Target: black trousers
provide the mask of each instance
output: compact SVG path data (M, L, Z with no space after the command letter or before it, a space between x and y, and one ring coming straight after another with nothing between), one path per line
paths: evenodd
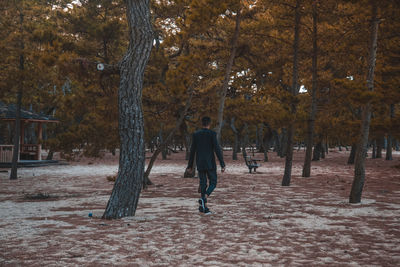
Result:
M206 194L209 196L214 190L216 188L217 182L217 174L216 169L212 170L199 170L198 173L200 180L201 197L204 199ZM207 177L209 181L209 184L207 188L207 185Z

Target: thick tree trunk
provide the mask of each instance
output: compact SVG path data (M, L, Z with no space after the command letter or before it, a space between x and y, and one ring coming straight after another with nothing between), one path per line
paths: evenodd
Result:
M293 70L292 81L291 94L294 96L298 94L298 60L299 40L299 36L300 20L301 16L300 12L301 6L300 7L301 0L296 0L295 15L294 35L293 50ZM287 144L284 175L282 181L282 186L289 186L291 179L292 164L293 156L293 138L295 130L294 124L292 123L288 126ZM293 116L296 114L296 104L291 102L291 112Z
M157 157L161 151L165 150L168 144L172 139L175 134L180 127L191 105L193 93L193 89L192 88L188 88L188 97L186 101L185 106L178 119L173 130L171 130L171 131L167 137L160 145L153 154L148 164L146 171L144 175L144 180L143 187L146 188L146 185L152 185L152 183L149 178L150 173L153 165L157 158Z
M317 104L316 106L317 100L316 96L317 86L317 58L318 54L317 37L318 12L317 8L317 4L318 0L314 0L312 9L313 25L313 31L312 36L313 44L312 67L312 90L311 109L307 127L306 153L305 156L302 174L302 177L310 177L311 171L312 152L313 144L314 129L314 125L317 109Z
M221 131L223 123L223 117L225 100L229 83L229 81L231 76L231 72L234 61L234 60L236 53L238 40L239 36L239 32L241 19L241 12L240 9L237 13L236 17L236 21L235 28L232 40L231 47L230 56L227 63L224 80L223 83L220 93L219 105L218 112L217 125L216 129L217 137L219 144L221 144Z
M365 156L367 152L367 147L369 131L371 116L371 104L367 103L366 105L362 107L362 111L361 134L358 143L356 152L355 167L355 173L350 195L349 200L350 203L357 203L361 202L361 197L363 189L365 178ZM371 7L372 11L370 31L370 44L368 65L367 86L368 91L374 91L374 76L376 57L377 45L378 25L379 21L377 17L377 5L376 0L371 0Z
M21 48L19 59L19 68L21 76L19 80L19 86L17 94L16 115L15 125L13 154L11 171L10 175L10 179L13 180L17 179L17 173L20 148L21 123L21 112L22 98L24 82L23 76L24 70L24 50L23 29L24 17L23 10L23 6L21 6L20 15L20 32L21 36L20 45L20 50ZM21 1L21 5L23 5L23 1Z
M127 8L127 17L129 28L130 44L120 66L119 110L120 159L118 175L113 188L111 195L102 218L109 219L113 219L128 216L134 216L137 206L142 186L145 161L144 128L142 105L142 95L144 71L149 58L153 40L153 35L150 17L149 0L126 0Z

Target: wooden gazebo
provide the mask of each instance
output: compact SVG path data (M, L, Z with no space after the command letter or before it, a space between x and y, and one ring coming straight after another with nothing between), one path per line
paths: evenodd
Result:
M59 121L51 117L35 113L27 110L21 109L20 124L20 147L19 151L18 160L22 159L33 160L41 160L41 146L43 127L42 127L44 123L54 123ZM15 125L16 117L16 105L11 104L7 105L1 102L0 103L0 122L13 122ZM36 144L25 144L25 127L30 123L37 123L37 140ZM13 153L13 145L9 144L0 144L0 162L11 162Z

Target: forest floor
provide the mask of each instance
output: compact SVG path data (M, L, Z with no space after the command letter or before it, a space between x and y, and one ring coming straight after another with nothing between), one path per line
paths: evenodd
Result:
M301 178L304 151L295 152L291 186L285 187L280 186L284 168L284 160L270 152L270 161L262 164L257 173L249 174L242 158L237 161L231 161L231 151L225 151L227 171L219 175L217 188L209 199L209 207L215 214L205 215L198 212L198 179L182 178L186 163L183 152L171 155L170 159L157 161L150 178L156 184L141 193L136 216L117 220L101 220L113 185L105 176L116 174L118 167L118 158L108 155L100 160L83 159L70 165L19 169L19 180L9 181L7 172L0 172L0 266L75 266L79 265L180 266L273 266L280 265L299 266L321 265L344 266L400 266L400 154L396 151L393 162L382 159L367 159L366 178L361 204L348 204L348 198L353 178L353 167L346 164L349 152L331 151L324 160L312 163L312 178ZM46 199L33 199L41 194Z

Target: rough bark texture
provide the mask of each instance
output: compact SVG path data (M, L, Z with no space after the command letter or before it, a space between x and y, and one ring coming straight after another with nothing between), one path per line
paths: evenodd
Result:
M295 15L294 35L293 50L293 69L292 84L291 91L292 95L297 95L299 86L298 85L298 57L299 43L299 39L300 17L301 19L300 11L301 7L300 4L300 0L296 0ZM291 123L288 128L287 146L285 162L285 166L284 175L282 181L282 186L289 186L290 184L292 167L293 153L293 137L295 129L294 125L295 124ZM296 107L295 103L292 103L291 111L294 116L296 113Z
M317 57L318 53L317 38L317 26L318 20L317 22L318 17L317 4L318 0L314 0L313 3L312 13L313 21L313 31L312 36L313 44L312 67L312 92L311 109L307 127L306 153L305 156L302 174L302 177L310 177L311 172L312 150L313 145L314 125L316 115L316 111L317 104L316 106L317 76Z
M20 35L21 33L20 48L21 50L19 60L19 68L21 76L19 82L19 86L17 96L16 115L15 126L13 150L12 164L10 176L11 180L17 179L18 159L20 147L21 119L20 121L21 115L21 108L23 89L24 83L23 85L23 80L24 80L22 76L24 71L24 60L25 60L23 51L24 49L23 32L24 15L22 9L20 11ZM21 1L21 5L24 3Z
M357 203L361 202L361 197L365 179L365 159L367 151L368 137L371 118L371 104L367 103L366 105L362 107L362 111L361 134L358 143L356 152L355 165L355 173L349 199L349 203ZM378 25L379 21L377 18L377 5L376 0L371 0L371 10L372 12L370 30L370 44L368 64L367 84L367 88L370 92L374 90L374 74L376 58L377 45Z
M185 106L178 119L175 125L175 126L168 135L166 139L160 144L153 154L148 164L146 171L144 175L144 180L143 187L146 188L146 185L151 185L152 183L149 178L150 173L154 163L156 161L157 157L161 151L165 150L166 147L180 127L188 111L190 106L191 106L193 94L193 88L188 88L188 93L189 95L186 101Z
M127 17L129 28L130 43L127 51L121 63L119 98L119 120L120 150L119 169L117 178L105 211L102 218L113 219L128 216L134 216L142 186L145 161L144 128L142 105L142 94L144 70L147 64L152 46L153 35L150 18L149 0L127 0Z
M232 68L234 60L236 53L239 34L240 25L241 17L240 10L237 12L235 28L232 40L231 47L230 55L226 68L225 75L222 87L220 94L219 106L218 111L217 127L216 128L217 138L220 145L221 143L221 132L223 121L223 116L225 100L229 83Z

